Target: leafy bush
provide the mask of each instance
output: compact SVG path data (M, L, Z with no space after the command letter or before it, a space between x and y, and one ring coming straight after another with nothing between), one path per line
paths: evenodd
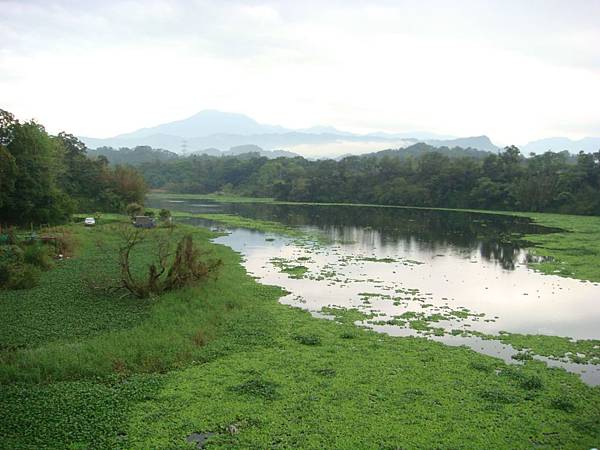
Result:
M11 288L13 276L23 264L24 260L23 250L18 245L2 245L0 248L0 288Z
M49 269L52 265L51 254L51 249L49 246L39 242L26 242L20 245L4 245L0 246L0 288L9 289L28 289L37 285L39 280L41 271Z
M166 221L170 219L171 217L171 213L168 209L162 208L159 212L159 217L161 221Z
M6 287L9 289L29 289L38 285L41 272L39 268L30 264L25 264L18 267L13 266Z
M141 215L144 211L144 207L137 203L131 203L127 205L126 210L127 214L132 218L136 216Z
M24 260L23 250L17 245L2 245L0 248L0 265L22 264Z
M49 269L52 265L48 246L38 242L37 242L26 245L24 248L23 254L25 263L34 266L38 267L42 269Z

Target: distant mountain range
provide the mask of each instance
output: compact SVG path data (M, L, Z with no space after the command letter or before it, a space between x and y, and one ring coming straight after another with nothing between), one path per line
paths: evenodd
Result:
M474 148L479 150L494 151L499 150L487 136L457 138L425 132L405 133L373 133L362 135L338 130L327 125L295 130L273 125L261 124L246 115L209 110L205 110L186 119L137 130L133 132L102 139L86 137L80 137L89 148L111 147L115 148L145 146L163 149L178 153L239 154L240 147L251 145L261 148L261 152L271 152L264 156L294 156L298 154L305 156L338 156L320 153L318 149L331 144L342 145L346 143L353 148L360 148L360 154L387 148L399 148L408 146L418 142L423 142L436 146L457 146Z
M227 113L214 110L204 110L188 118L181 120L163 124L148 128L143 128L133 132L115 136L115 139L139 139L159 135L175 136L179 138L188 139L224 134L246 135L280 133L284 133L290 131L282 127L269 125L260 124L253 119L242 114L232 113Z
M329 126L317 126L301 129L290 129L275 125L262 124L245 115L213 110L205 110L185 119L146 128L104 139L85 137L80 138L90 148L111 147L115 148L145 146L168 150L180 154L203 153L211 155L221 155L247 153L250 147L267 157L287 156L328 157L337 157L341 154L363 154L391 148L403 148L421 142L436 147L457 147L492 152L500 150L486 135L470 137L456 137L426 132L413 132L391 133L380 132L365 134L357 134L339 130ZM548 150L558 151L567 150L574 153L581 150L588 152L600 150L600 138L587 138L577 141L559 137L534 141L520 147L524 154L535 153L542 153Z
M521 147L522 152L526 155L533 153L539 154L550 150L557 152L565 150L569 151L571 153L577 153L581 151L588 153L600 151L600 137L588 137L578 140L574 140L564 137L554 137L533 141Z

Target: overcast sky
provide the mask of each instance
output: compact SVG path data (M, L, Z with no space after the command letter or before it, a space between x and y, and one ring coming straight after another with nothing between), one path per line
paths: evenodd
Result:
M600 0L398 1L222 1L0 0L0 107L13 112L21 119L36 118L53 133L63 129L78 135L105 137L186 117L206 108L244 113L261 122L293 127L328 125L355 132L424 130L460 136L486 134L499 144L520 143L547 136L600 136Z

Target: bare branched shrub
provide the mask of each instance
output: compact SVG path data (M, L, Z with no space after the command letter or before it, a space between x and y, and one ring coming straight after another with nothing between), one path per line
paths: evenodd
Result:
M40 239L48 245L53 247L54 256L70 257L74 255L78 243L71 230L66 227L56 226L40 230Z
M161 234L156 240L156 252L154 260L148 267L146 277L135 277L132 268L132 252L147 236L148 231L123 227L121 231L122 242L119 248L120 287L138 298L146 298L153 294L158 294L186 286L208 278L216 274L222 264L222 260L205 260L206 252L195 246L191 235L184 236L178 243L174 252L172 250L173 239L171 233L167 235Z

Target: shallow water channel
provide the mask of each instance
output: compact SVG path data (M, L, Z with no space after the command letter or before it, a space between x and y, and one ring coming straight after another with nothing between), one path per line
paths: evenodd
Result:
M253 204L222 204L203 201L154 201L153 206L197 213L227 213L255 219L278 221L323 238L317 240L292 238L240 228L227 228L228 234L214 240L243 254L246 269L263 283L281 286L291 293L280 299L282 303L304 308L320 317L331 318L332 308L355 308L367 316L356 324L397 336L422 336L451 345L465 345L481 353L499 357L510 363L518 364L512 357L518 352L510 346L494 339L483 339L475 334L496 335L501 332L562 336L577 339L600 339L600 284L541 274L526 266L534 258L519 235L557 231L532 224L528 219L499 215L458 212L370 207ZM551 366L558 366L577 373L589 384L600 385L600 365L580 364L534 355ZM210 222L194 218L196 224L212 226Z

